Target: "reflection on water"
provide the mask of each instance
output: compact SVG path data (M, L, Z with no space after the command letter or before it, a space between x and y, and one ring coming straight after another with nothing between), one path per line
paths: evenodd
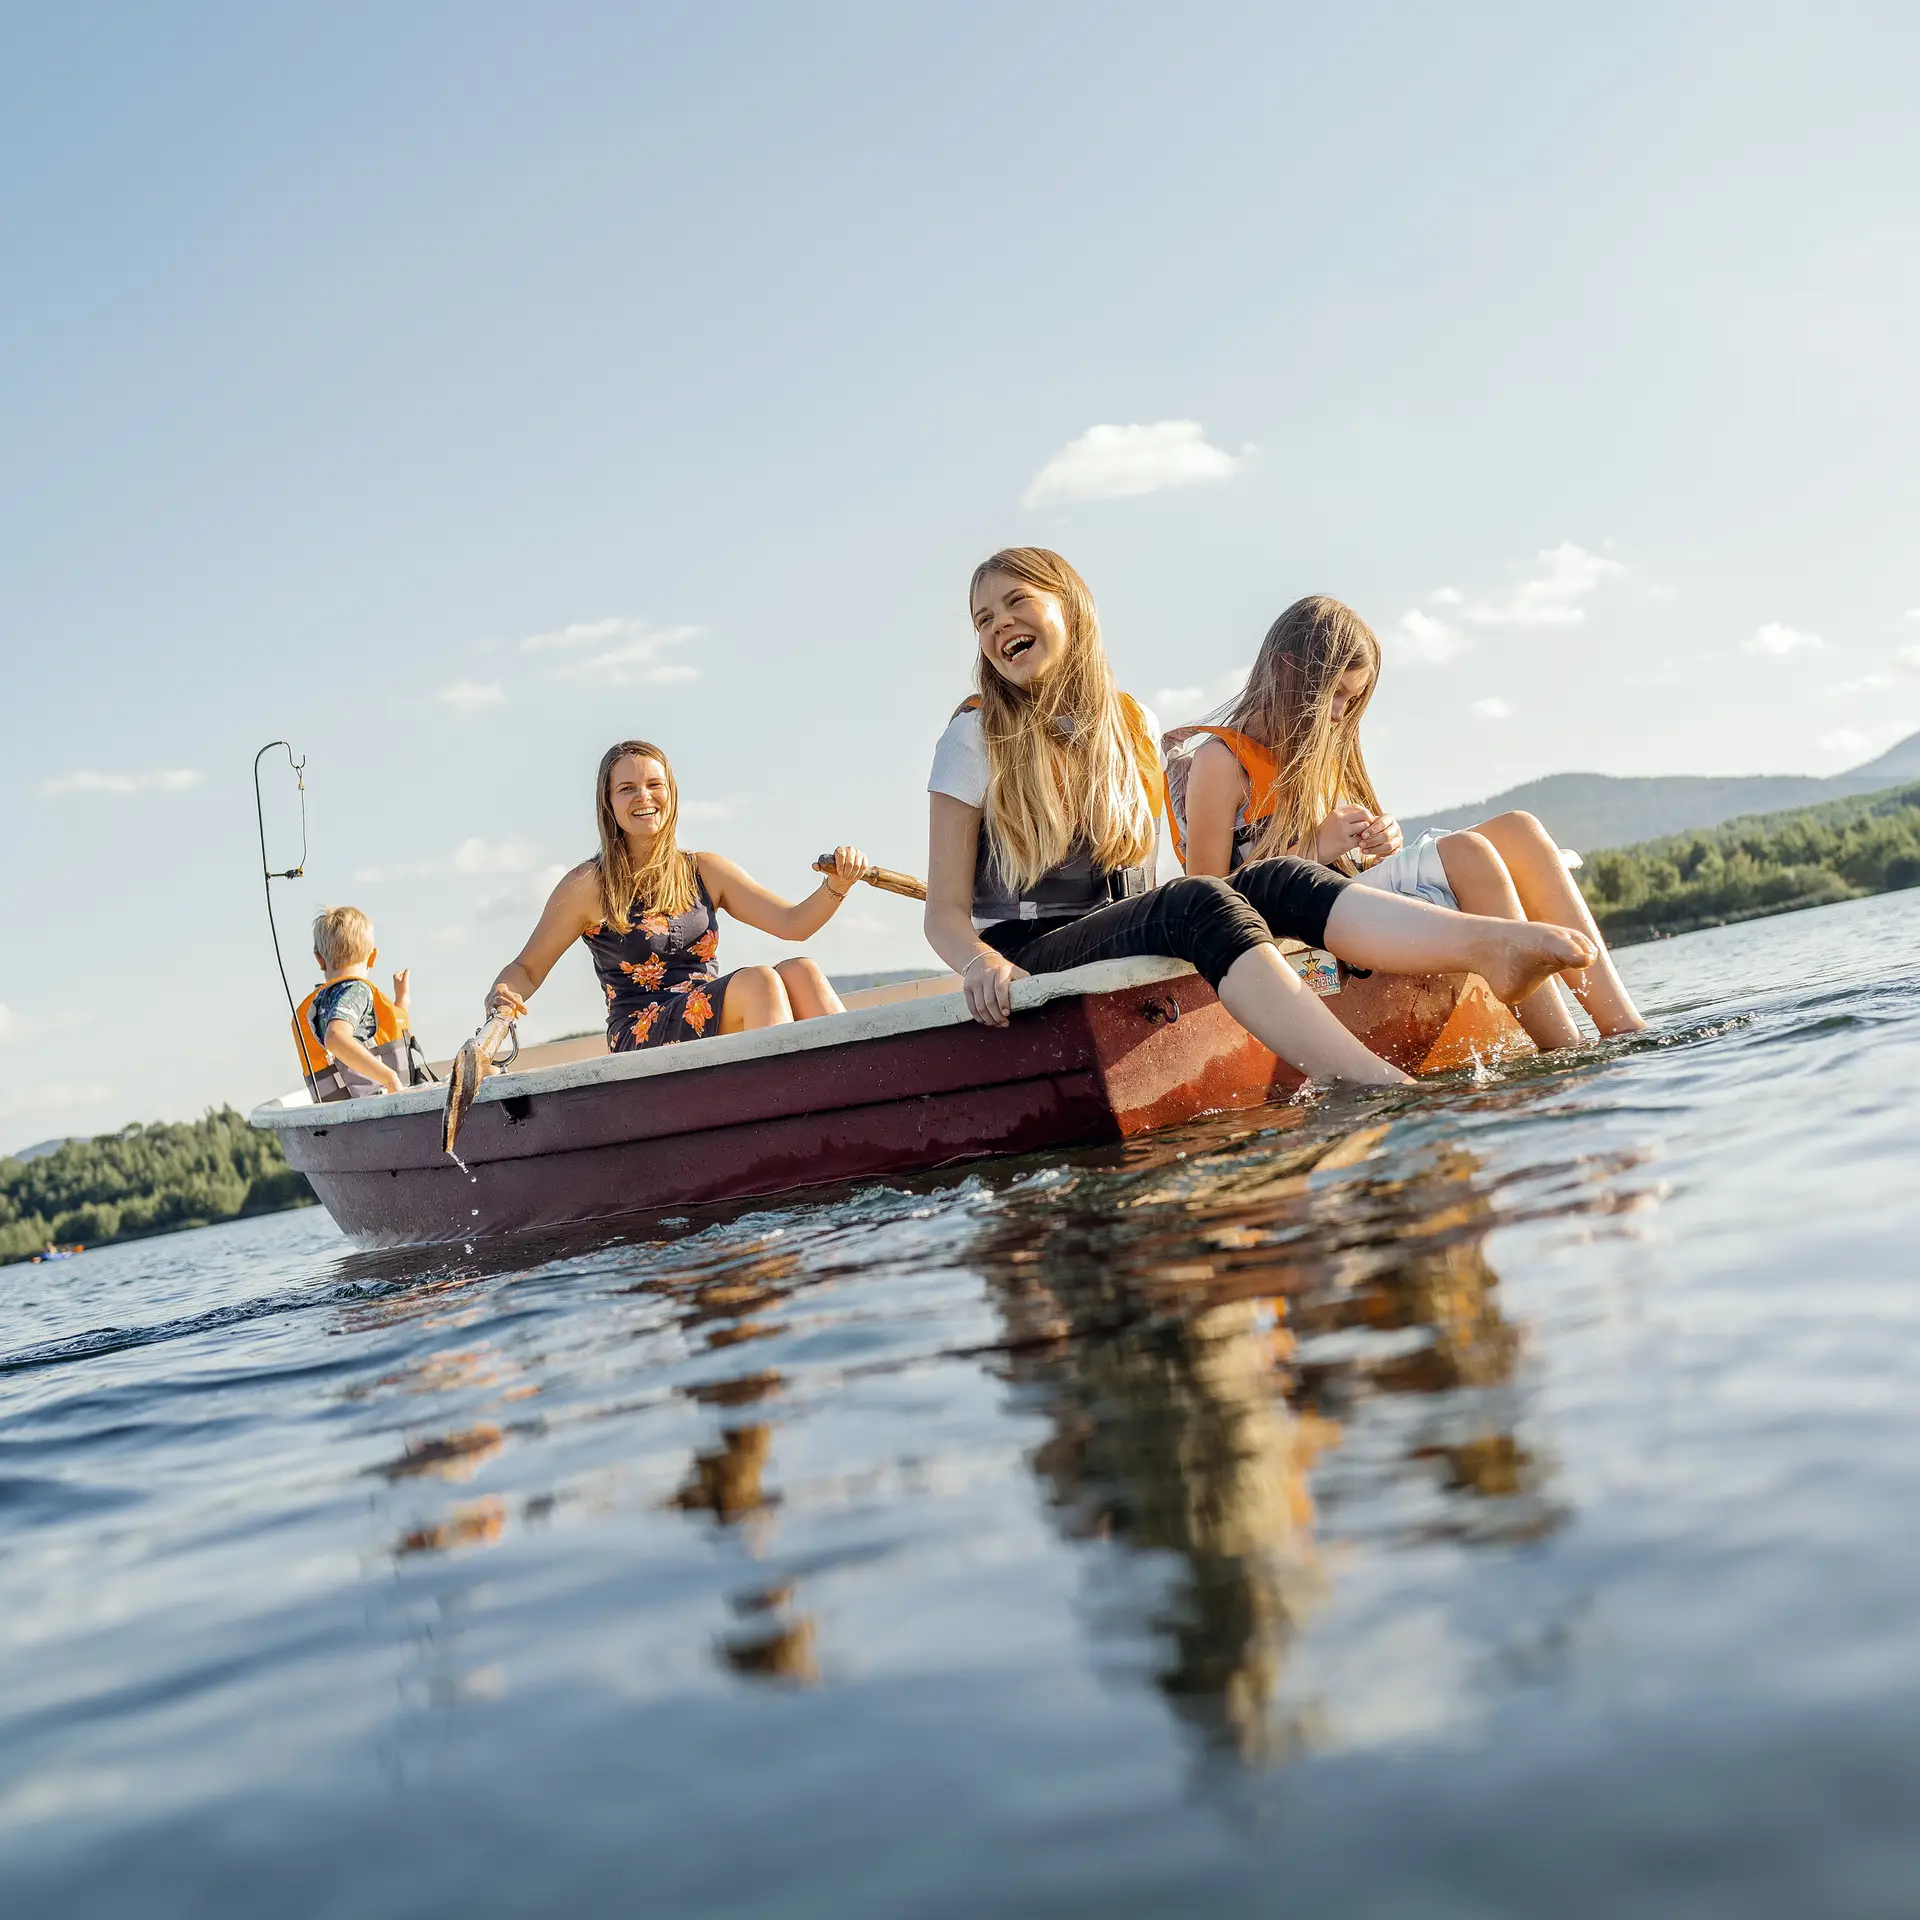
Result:
M1377 1099L1225 1117L1133 1146L640 1224L626 1237L535 1240L455 1258L347 1254L317 1214L280 1216L0 1274L0 1910L27 1913L505 1914L609 1910L852 1915L1260 1912L1286 1900L1345 1914L1906 1912L1920 1857L1910 1829L1920 1415L1909 1075L1920 1040L1919 897L1699 937L1628 956L1654 1031L1579 1059Z
M1054 1432L1032 1457L1065 1532L1176 1559L1177 1575L1146 1623L1162 1649L1154 1677L1178 1712L1249 1759L1270 1759L1315 1735L1312 1713L1273 1717L1287 1650L1327 1591L1329 1575L1316 1543L1311 1472L1367 1398L1387 1393L1433 1397L1408 1460L1440 1462L1451 1491L1499 1506L1500 1519L1465 1523L1480 1536L1531 1537L1554 1524L1529 1452L1512 1433L1520 1336L1504 1316L1483 1242L1494 1220L1473 1153L1454 1143L1389 1173L1366 1166L1388 1129L1375 1126L1249 1157L1244 1144L1196 1158L1112 1208L1102 1187L1083 1210L1070 1190L1010 1195L974 1252L1007 1325L1005 1375L1045 1407Z

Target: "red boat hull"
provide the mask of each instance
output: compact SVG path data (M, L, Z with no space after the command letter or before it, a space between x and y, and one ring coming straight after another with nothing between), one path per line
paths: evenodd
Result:
M1115 1141L1214 1111L1252 1107L1296 1092L1302 1077L1246 1035L1194 973L1054 998L995 1031L964 1020L736 1060L714 1041L671 1050L692 1069L618 1078L612 1061L588 1068L488 1081L460 1132L461 1168L442 1155L440 1101L361 1102L349 1122L340 1107L269 1107L258 1112L343 1230L360 1242L392 1245L464 1241L946 1166L966 1159ZM1459 1062L1433 1058L1448 1034L1478 1051L1511 1044L1513 1021L1470 976L1378 977L1350 982L1326 1004L1377 1052L1408 1069Z

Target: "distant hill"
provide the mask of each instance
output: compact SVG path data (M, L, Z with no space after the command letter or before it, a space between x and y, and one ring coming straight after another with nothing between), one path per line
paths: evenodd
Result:
M1481 800L1402 822L1408 840L1428 828L1459 829L1506 811L1527 811L1537 816L1563 845L1585 852L1628 845L1693 829L1713 828L1738 817L1796 809L1886 789L1902 781L1920 779L1920 734L1912 735L1870 763L1829 778L1781 775L1733 776L1618 777L1592 773L1565 773L1533 781Z
M24 1163L48 1156L64 1146L80 1142L87 1136L67 1136L50 1139L18 1150L9 1155L0 1157L9 1158Z
M1920 885L1920 786L1908 785L1862 797L1849 797L1808 808L1737 818L1713 828L1689 830L1629 847L1599 850L1588 858L1579 876L1584 894L1608 940L1617 945Z

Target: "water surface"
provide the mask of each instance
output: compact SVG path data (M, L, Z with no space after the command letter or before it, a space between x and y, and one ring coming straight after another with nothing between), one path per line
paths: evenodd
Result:
M1205 1123L1127 1151L1079 1153L471 1258L354 1255L317 1209L0 1272L0 1908L61 1915L784 1914L1898 1915L1919 1907L1920 1296L1912 1074L1920 1059L1920 895L1900 895L1635 949L1623 959L1656 1029L1561 1068Z

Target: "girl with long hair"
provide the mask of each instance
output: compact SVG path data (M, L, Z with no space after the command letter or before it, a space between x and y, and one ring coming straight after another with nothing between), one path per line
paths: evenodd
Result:
M1063 557L1042 548L1007 548L976 567L968 595L977 648L974 697L956 714L938 743L929 784L931 829L926 930L930 944L962 977L970 1013L987 1026L1008 1024L1013 980L1128 955L1162 955L1190 961L1250 1033L1309 1077L1391 1085L1407 1079L1348 1032L1275 951L1275 936L1299 938L1361 966L1391 971L1477 971L1507 1000L1524 998L1556 970L1592 961L1590 942L1566 929L1469 916L1350 884L1346 877L1298 856L1264 862L1248 877L1185 877L1155 888L1158 815L1165 788L1156 721L1113 682L1089 588Z
M1496 918L1542 922L1579 930L1595 953L1594 961L1563 976L1604 1036L1640 1030L1646 1025L1617 973L1604 941L1551 836L1531 814L1510 811L1464 832L1429 831L1406 847L1398 823L1382 810L1360 748L1359 725L1378 681L1382 656L1374 633L1350 606L1326 596L1308 596L1290 606L1268 630L1243 693L1226 706L1216 725L1175 729L1166 736L1172 818L1188 873L1225 876L1280 855L1302 855L1356 876L1360 885ZM1516 1013L1544 1051L1580 1044L1580 1030L1550 979L1518 1003Z
M595 779L599 853L562 876L521 953L500 972L487 997L487 1013L524 1016L530 998L574 939L584 940L607 998L607 1046L617 1053L845 1011L818 964L805 957L718 973L719 912L781 939L803 941L824 926L869 866L861 851L845 845L835 850L833 869L812 894L797 904L782 900L718 853L677 848L678 788L667 754L648 740L623 740L606 750Z

